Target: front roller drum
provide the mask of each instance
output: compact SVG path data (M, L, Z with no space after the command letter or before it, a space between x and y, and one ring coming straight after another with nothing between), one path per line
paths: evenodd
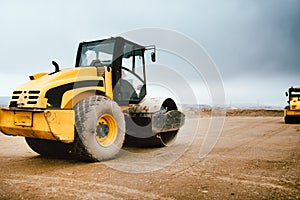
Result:
M137 137L127 134L125 139L124 146L129 147L159 147L170 146L175 141L178 131L179 130L175 131L161 133L158 133L153 135L153 132L148 132L150 136L152 134L153 136L145 138L141 138Z
M175 110L172 110L164 113L162 112L158 112L148 117L134 116L136 117L126 117L126 122L127 132L125 140L125 145L132 147L157 147L170 146L175 140L180 127L184 124L185 115L179 111Z
M292 115L293 116L288 116L288 115L284 117L284 120L286 124L300 124L300 116L298 115L294 116Z

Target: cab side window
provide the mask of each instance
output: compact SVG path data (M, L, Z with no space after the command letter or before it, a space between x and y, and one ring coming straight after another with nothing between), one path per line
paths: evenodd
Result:
M137 50L136 50L134 46L128 43L125 43L123 51L122 65L121 70L121 79L119 80L119 84L121 88L119 100L128 101L138 101L140 97L140 92L144 84L143 75L143 57L141 53L141 51Z

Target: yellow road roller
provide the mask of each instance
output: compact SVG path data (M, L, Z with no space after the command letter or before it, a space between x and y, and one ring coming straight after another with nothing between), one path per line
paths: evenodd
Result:
M146 74L146 55L154 63L156 59L156 49L154 45L144 46L125 39L121 37L111 37L111 38L80 43L77 52L75 68L61 69L57 63L52 61L55 70L29 75L29 81L15 89L12 93L8 107L0 107L0 131L6 135L23 136L32 150L43 156L66 157L89 161L100 161L114 158L124 145L142 147L159 147L171 145L184 122L186 116L180 111L172 98L146 98L147 93Z
M289 105L285 107L284 112L284 117L285 123L300 123L300 87L290 87L286 93L285 93L288 98L288 101L287 101Z

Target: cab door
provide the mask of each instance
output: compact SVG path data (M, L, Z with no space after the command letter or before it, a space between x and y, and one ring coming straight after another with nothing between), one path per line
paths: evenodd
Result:
M125 42L123 50L121 65L121 69L120 78L116 84L114 91L114 98L118 103L123 104L137 103L141 101L145 97L146 93L145 72L144 49L138 49L135 45Z

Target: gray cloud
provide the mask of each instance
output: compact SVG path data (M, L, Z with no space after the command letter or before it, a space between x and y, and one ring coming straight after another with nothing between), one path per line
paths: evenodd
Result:
M151 1L99 1L95 0L83 1L60 1L56 0L43 2L35 0L23 1L1 1L0 12L0 23L1 27L0 38L0 56L1 60L0 75L4 76L8 74L21 76L42 71L52 71L51 60L56 60L64 67L73 67L78 43L83 40L89 40L112 36L122 32L141 27L158 27L176 30L193 38L206 49L218 66L225 81L241 80L243 76L259 78L263 81L264 76L282 77L289 86L291 82L290 76L294 77L300 73L300 1L294 0L256 0L248 1L232 0L224 1L220 0L206 1L195 0L176 2L170 0L162 1L155 0ZM15 85L12 80L8 85Z
M206 47L219 66L226 79L246 73L254 73L252 75L280 73L292 74L300 72L299 64L300 60L299 54L300 50L300 1L270 1L249 1L245 2L237 1L229 1L235 3L221 10L217 9L218 15L213 15L211 20L216 22L215 29L206 43ZM212 32L210 28L207 33Z

